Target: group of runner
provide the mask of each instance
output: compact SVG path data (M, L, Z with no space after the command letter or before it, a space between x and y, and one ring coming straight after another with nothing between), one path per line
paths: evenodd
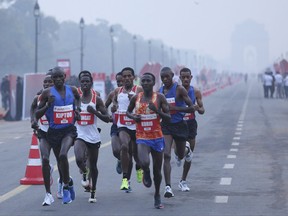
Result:
M125 67L116 76L117 88L110 93L104 103L99 94L93 88L93 79L90 71L81 71L79 75L80 87L76 88L65 84L65 72L59 67L54 67L46 76L43 83L43 89L35 98L31 106L31 124L37 133L39 138L43 175L46 192L42 206L51 205L54 201L50 188L52 167L49 162L50 152L52 148L55 155L59 172L57 198L62 198L62 204L71 203L75 198L75 193L73 185L73 180L69 173L68 152L73 145L77 165L82 175L81 185L90 192L89 203L96 203L96 187L98 175L97 163L99 150L101 143L100 130L97 126L97 119L112 123L110 135L113 155L117 159L116 172L123 175L120 190L131 192L130 180L133 166L133 158L135 162L137 181L147 187L152 187L152 180L150 172L150 153L152 157L153 177L155 189L154 196L154 208L163 208L160 193L162 163L164 162L163 168L165 180L165 188L164 197L169 198L174 196L171 186L171 152L174 147L178 167L184 158L183 173L179 182L179 188L183 191L189 191L186 180L191 164L197 132L197 123L195 117L195 112L201 114L205 112L200 91L190 85L192 74L189 68L181 68L180 73L180 78L182 85L173 81L174 72L168 67L162 68L160 74L163 85L157 92L153 90L156 79L152 73L144 73L140 78L140 86L134 85L135 74L133 68ZM110 105L111 115L107 112Z

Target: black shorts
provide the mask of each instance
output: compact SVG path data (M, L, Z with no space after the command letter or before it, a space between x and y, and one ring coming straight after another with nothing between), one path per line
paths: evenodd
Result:
M131 139L131 140L135 140L136 142L136 130L131 130L125 127L119 127L118 129L118 133L119 135L120 131L124 131L129 134L129 135Z
M116 135L117 137L118 135L118 129L117 124L112 124L111 126L110 135L111 137Z
M197 135L197 131L198 125L196 119L192 119L192 120L185 121L187 122L188 130L188 138L191 139L195 139L196 135Z
M37 136L39 140L43 139L47 139L47 132L44 131L40 129L38 130L37 131Z
M188 137L188 127L185 121L184 120L176 123L167 123L162 121L161 123L162 133L165 135L170 135L174 138L173 139L181 141L186 141Z
M52 148L57 146L61 146L61 143L64 137L69 136L74 139L77 137L77 130L75 126L73 125L72 125L65 128L58 129L54 129L49 127L48 131L47 132L47 139Z
M76 140L80 140L85 143L86 147L90 149L94 148L98 148L99 150L101 143L102 142L92 143L88 142L80 138L76 138Z

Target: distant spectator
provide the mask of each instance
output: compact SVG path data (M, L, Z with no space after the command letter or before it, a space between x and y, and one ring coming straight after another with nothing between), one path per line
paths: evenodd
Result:
M105 85L105 95L108 96L110 92L114 90L114 87L109 77L110 76L106 76Z
M6 75L2 78L1 87L1 91L2 103L2 107L6 110L10 109L9 108L9 99L10 101L9 97L10 93L9 94L10 90L10 83L8 75Z
M280 73L279 71L276 71L275 79L276 89L276 98L282 98L283 96L283 77Z

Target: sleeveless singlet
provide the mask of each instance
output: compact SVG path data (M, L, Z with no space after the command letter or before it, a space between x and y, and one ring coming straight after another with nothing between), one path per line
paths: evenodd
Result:
M118 104L118 109L115 113L115 118L117 121L117 127L125 127L131 130L136 130L135 121L127 117L126 112L130 101L128 97L128 92L123 92L123 87L121 87L118 94L117 98ZM136 93L137 87L138 86L134 85L129 93L135 95Z
M162 86L159 90L160 93L164 94L168 103L171 105L179 107L185 107L186 105L187 104L183 101L180 101L176 100L176 90L178 85L179 84L175 82L172 86L165 95L164 93L164 87ZM170 111L171 119L171 123L175 123L179 122L183 120L183 116L186 114L182 112L180 112L173 110L174 111Z
M53 85L50 90L50 95L53 95L55 98L55 100L46 112L46 115L49 123L49 127L55 129L59 129L68 127L72 125L74 125L75 120L74 111L75 110L74 103L74 95L70 86L66 85L65 86L66 91L65 96L65 98L62 98L58 91L57 91Z
M135 113L141 115L141 122L137 123L136 124L136 138L139 139L155 139L163 137L163 136L160 123L160 117L153 111L149 109L149 103L147 103L141 102L141 98L143 97L143 92L140 92L137 97L135 107ZM152 97L152 101L155 105L157 109L158 108L157 99L157 94L158 93L154 92Z

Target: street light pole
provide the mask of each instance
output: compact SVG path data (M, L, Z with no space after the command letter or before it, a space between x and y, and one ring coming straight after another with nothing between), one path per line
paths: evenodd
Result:
M173 47L170 47L170 65L172 68L173 60Z
M114 30L112 26L110 28L111 44L111 57L112 69L111 73L114 73L115 72L114 63Z
M40 8L37 0L34 6L34 10L35 24L35 68L34 72L37 73L38 69L38 22L40 15Z
M151 57L152 59L151 55L152 57L151 48L151 40L148 40L149 56L149 61L150 63L152 61Z
M83 71L83 64L84 54L83 50L84 46L83 33L84 27L85 25L83 17L82 19L81 17L80 22L79 24L81 33L80 38L80 71Z
M162 42L161 47L161 57L162 65L164 65L164 46Z
M137 71L136 66L137 68L136 61L136 55L137 49L136 44L137 46L136 42L137 44L137 39L136 35L133 36L133 40L134 44L133 42L134 48L133 52L134 50L134 70Z

